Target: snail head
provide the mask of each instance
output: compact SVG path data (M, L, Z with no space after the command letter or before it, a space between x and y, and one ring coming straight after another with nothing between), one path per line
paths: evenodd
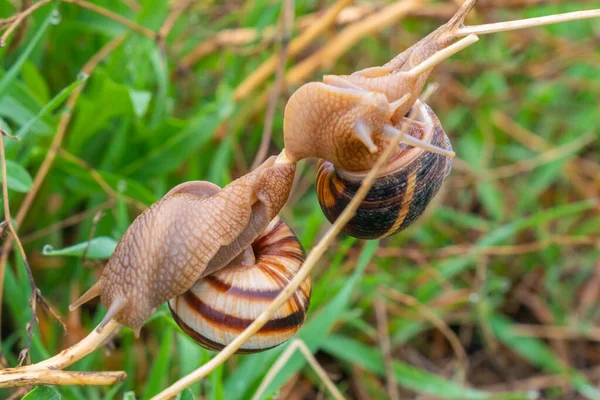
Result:
M398 127L417 100L434 65L424 69L416 68L437 52L450 46L455 38L454 31L460 27L475 4L475 0L467 0L450 21L382 66L369 68L345 76L329 75L325 76L322 83L313 82L302 86L292 95L285 109L284 122L284 137L287 156L293 161L309 157L322 158L347 171L367 171L375 162L385 143L400 133ZM410 129L401 142L450 157L454 154L445 149L429 145L412 135Z

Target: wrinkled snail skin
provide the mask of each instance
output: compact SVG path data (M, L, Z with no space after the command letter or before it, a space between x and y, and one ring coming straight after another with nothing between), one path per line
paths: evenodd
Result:
M392 112L385 94L333 86L322 83L312 82L301 87L289 98L284 115L284 133L285 149L288 156L295 161L311 157L326 159L347 170L363 170L367 166L374 164L387 139L382 134L384 126L391 125ZM371 139L377 150L373 151L367 147L355 133L355 128L360 122L372 131Z
M186 291L200 278L226 265L248 247L278 213L287 200L294 178L295 164L275 164L275 157L271 157L255 170L221 189L207 182L189 182L178 186L144 212L133 222L119 242L100 279L91 289L72 305L72 309L99 295L103 304L108 310L100 328L112 318L138 332L144 322L160 304Z
M436 194L451 170L452 159L417 148L409 148L402 151L385 169L377 179L358 209L355 215L342 230L360 239L374 239L389 236L407 228L419 217ZM337 168L330 162L321 160L317 171L317 194L322 210L330 222L334 222L355 195L368 171L361 173L350 173ZM451 151L450 142L433 111L423 103L420 103L423 110L428 116L425 121L415 122L408 133L414 135L424 135L423 140Z
M169 307L175 320L185 333L202 346L214 350L220 350L234 339L261 314L294 276L305 260L305 252L292 230L277 216L253 243L250 251L241 255L227 266L200 280L189 290L169 301ZM311 279L307 278L290 298L254 336L240 348L239 353L249 353L263 351L277 346L291 338L303 324L309 304L311 289Z
M408 74L409 71L439 51L449 46L456 39L452 32L460 27L469 13L475 5L475 1L470 0L465 2L455 15L445 24L382 66L368 68L346 76L325 76L323 80L327 84L333 79L339 81L340 78L367 91L385 94L390 102L400 99L404 94L410 94L409 99L397 108L392 119L395 126L416 101L424 86L431 70L417 75Z

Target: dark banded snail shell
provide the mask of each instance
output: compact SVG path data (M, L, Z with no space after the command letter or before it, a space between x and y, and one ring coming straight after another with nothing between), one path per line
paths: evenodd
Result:
M398 154L380 174L354 216L346 225L343 230L352 236L363 239L373 239L390 236L410 226L423 212L429 203L437 193L451 169L453 159L418 148L402 145L407 147ZM330 222L334 222L355 195L368 171L360 172L351 172L336 168L328 161L320 160L317 175L317 194L322 210ZM425 103L417 102L419 116L408 131L410 135L448 150L453 149L435 113Z
M288 225L277 216L253 243L252 247L226 267L200 280L185 293L170 300L169 307L175 320L182 330L203 347L218 351L231 342L263 312L294 276L305 260L305 253L300 243ZM273 316L271 320L264 326L241 347L238 353L250 353L263 351L278 346L292 337L303 324L310 300L311 288L310 275L291 297Z

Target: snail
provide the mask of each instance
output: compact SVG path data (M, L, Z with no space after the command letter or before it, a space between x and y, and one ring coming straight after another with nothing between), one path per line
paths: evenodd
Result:
M373 239L390 236L406 228L419 217L436 194L451 170L452 159L420 148L402 148L396 157L380 172L371 189L357 210L355 216L344 226L344 231L355 237L363 239ZM334 222L356 193L368 171L351 172L336 167L329 161L320 160L317 175L317 195L322 209L329 221ZM417 101L414 108L418 109L419 118L411 124L408 134L417 135L427 142L451 151L451 144L433 111L424 103Z
M232 340L269 306L270 302L280 293L301 266L305 259L305 253L300 243L288 225L277 216L256 239L253 244L227 266L196 282L192 288L168 302L170 310L175 320L185 333L204 347L214 350L220 350ZM310 302L311 282L309 276L265 326L238 350L238 353L249 353L266 350L275 347L291 338L303 323Z
M295 164L277 162L276 157L271 157L255 170L231 183L222 189L210 182L194 181L178 185L134 220L121 239L97 283L69 307L71 311L99 295L108 312L98 327L99 332L112 319L133 329L137 336L145 320L163 303L186 292L199 280L227 266L249 248L275 218L287 200L295 172Z
M317 191L319 202L327 218L333 222L348 203L390 139L402 135L401 144L390 158L389 164L380 175L354 217L343 229L348 234L365 239L370 239L388 236L406 228L422 213L449 173L454 155L450 142L443 130L437 117L429 107L417 99L432 68L413 70L437 52L448 47L454 40L453 32L461 26L475 2L470 0L465 2L450 21L381 67L368 68L347 76L326 75L322 82L311 82L300 87L289 99L284 112L284 136L286 156L292 163L311 156L322 159L317 174ZM408 132L401 132L401 126L408 116L415 113L418 117L415 122L410 118Z

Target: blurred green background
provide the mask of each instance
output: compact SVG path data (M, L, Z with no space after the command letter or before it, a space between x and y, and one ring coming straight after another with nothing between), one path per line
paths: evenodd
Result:
M313 272L313 295L307 321L297 337L303 339L345 396L358 399L384 399L396 392L405 399L600 399L600 208L598 201L600 190L600 20L594 19L481 37L479 42L438 67L429 79L440 87L429 100L458 152L454 170L426 214L410 230L380 241L363 242L341 234ZM41 310L31 349L31 361L38 361L83 338L106 313L97 300L70 314L67 305L97 280L107 256L135 216L177 184L189 180L209 180L222 186L247 172L260 145L273 74L244 97L235 89L267 59L277 55L282 42L279 32L281 3L271 0L189 2L179 17L171 12L186 3L160 0L93 0L95 4L158 33L169 15L176 17L166 39L156 41L74 1L45 4L21 24L0 50L0 127L22 141L5 140L11 212L14 219L56 137L64 113L73 113L50 169L18 229L38 287L67 323L69 335L63 336L60 325ZM324 73L344 74L382 64L449 19L457 7L456 2L403 1L405 11L394 16L389 1L359 1L341 12L334 24L286 61L288 77L277 104L269 155L278 153L282 147L283 106L300 83L319 80ZM140 340L125 328L108 347L76 363L71 370L126 370L127 380L113 387L55 387L62 397L74 399L147 398L213 357L180 332L164 306L144 326ZM1 347L4 365L15 367L20 350L26 345L30 287L21 257L13 250L5 272L2 305ZM235 357L185 394L210 399L248 399L286 345L261 354ZM316 160L301 163L294 191L282 214L309 251L330 225L322 214L314 191ZM467 22L471 25L600 7L599 1L481 0ZM321 381L298 353L289 361L268 388L268 395L283 399L328 398ZM333 1L297 1L292 39L318 22ZM89 75L81 72L85 64L109 41L124 38ZM29 6L31 2L0 0L0 16L9 17ZM31 394L46 399L54 390L47 388ZM75 104L67 104L67 97L84 88ZM23 396L25 391L5 390L0 396ZM315 64L304 72L294 68L307 61ZM346 47L335 40L352 36ZM364 29L369 17L380 22Z

